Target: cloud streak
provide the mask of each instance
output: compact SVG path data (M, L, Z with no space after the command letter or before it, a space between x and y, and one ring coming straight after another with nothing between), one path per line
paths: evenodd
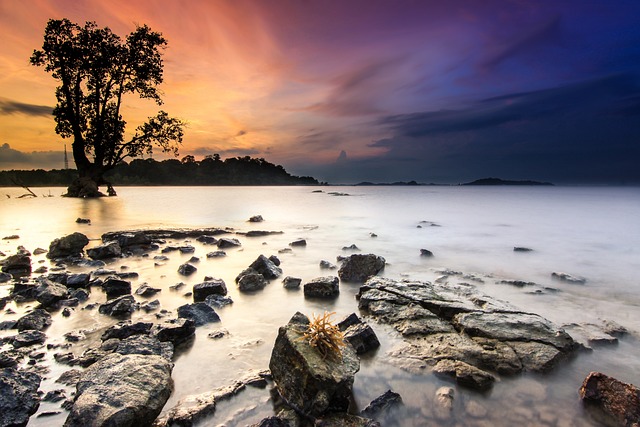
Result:
M0 98L0 114L6 115L21 114L38 117L52 117L53 107L42 105L29 104L7 99Z

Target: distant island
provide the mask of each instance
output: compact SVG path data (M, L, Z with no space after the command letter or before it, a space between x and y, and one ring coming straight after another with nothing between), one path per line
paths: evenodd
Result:
M553 186L553 184L548 182L542 182L527 180L503 180L499 178L484 178L460 185L479 185L488 186L507 185L514 186L512 185L529 186Z
M422 184L415 181L403 182L404 181L399 182L387 183L376 183L365 181L366 182L361 182L353 185L358 186L409 186L430 185L435 185L433 184Z
M197 162L193 156L186 156L180 160L176 159L157 161L153 159L136 159L129 163L123 162L107 173L104 177L115 186L222 186L245 185L249 186L286 185L320 185L319 181L312 177L306 176L300 177L289 174L282 166L273 164L262 158L236 157L221 160L217 154ZM78 176L76 169L50 170L39 170L20 170L0 171L0 187L20 186L67 186Z

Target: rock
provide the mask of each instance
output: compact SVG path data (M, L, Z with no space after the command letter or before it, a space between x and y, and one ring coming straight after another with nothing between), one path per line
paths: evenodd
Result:
M41 379L37 374L29 372L19 371L10 367L0 370L0 426L23 426L27 425L30 416L36 412L39 406L40 399L37 393Z
M252 424L248 427L291 427L291 424L286 420L276 416L265 418L260 421L260 422Z
M153 323L141 322L132 323L131 321L123 321L112 326L105 331L101 337L101 341L105 341L111 339L124 339L134 335L147 335L150 333Z
M174 348L173 344L169 342L161 342L155 336L143 335L133 335L118 342L114 352L123 355L129 354L152 355L160 356L169 361L173 359Z
M196 240L197 241L207 245L212 245L217 243L218 239L213 236L202 235L202 236L197 237Z
M21 236L13 234L15 235L11 235L3 237L2 240L16 240L20 238L20 237Z
M189 276L197 271L196 267L188 263L187 263L180 265L178 269L178 273L185 276Z
M358 416L345 413L332 413L316 421L315 426L320 427L381 427L381 424L376 421ZM339 194L343 196L348 194Z
M119 245L122 249L129 249L133 247L137 247L146 248L152 244L152 238L146 233L142 231L136 232L127 232L115 234L114 236L110 236L106 234L102 236L102 240L105 241L116 240Z
M551 275L552 278L560 281L572 284L584 284L586 283L586 279L582 277L574 276L567 273L557 272L553 272Z
M52 282L44 278L36 290L36 299L44 308L49 307L64 299L68 298L69 294L67 287L58 283Z
M352 345L358 355L363 354L380 347L380 343L373 329L367 323L360 323L347 327L344 331L344 339Z
M529 252L533 251L533 249L526 247L514 247L513 250L515 252Z
M74 298L81 302L87 300L89 296L89 293L84 289L75 289L70 291L70 294L69 294L71 298Z
M305 298L333 298L339 296L339 279L335 276L326 276L312 279L310 282L304 284L303 290Z
M283 283L283 287L286 289L298 289L300 288L302 279L301 278L291 277L292 276L289 276L285 277L282 283Z
M173 384L171 379L172 363L160 356L135 354L123 355L114 353L95 363L85 371L77 385L77 390L73 406L65 423L65 427L104 426L150 426L159 414L172 392Z
M48 251L42 248L37 248L33 251L33 255L39 255L47 253Z
M224 257L226 256L226 252L222 251L213 251L215 252L210 252L206 254L206 257L209 258L217 258Z
M384 269L385 263L385 258L371 254L353 254L346 259L337 273L341 280L351 282L364 282L368 277L376 275Z
M220 321L220 318L212 307L204 302L198 302L191 304L186 304L178 307L178 317L193 320L196 326L200 326L209 323Z
M289 243L290 246L295 247L303 247L307 245L307 243L305 239L299 239Z
M113 277L109 277L102 285L102 287L107 296L108 301L109 300L125 295L131 295L131 282L123 280Z
M238 281L238 287L241 292L252 292L260 290L264 288L267 283L263 275L256 272L257 273L251 273L245 274L240 277Z
M145 283L140 286L136 289L135 294L141 296L146 297L150 297L156 294L161 291L161 289L152 287Z
M72 369L67 371L60 375L60 377L54 382L63 384L69 386L75 386L82 375L82 371L76 369Z
M99 313L114 316L124 316L129 315L136 310L136 303L134 297L131 295L126 295L113 299L109 300L105 303L99 306Z
M42 399L42 401L56 403L66 399L65 389L57 389L47 392L46 394Z
M32 269L31 264L31 259L29 255L21 254L16 254L10 256L2 261L1 271L17 277L31 274Z
M273 379L280 394L296 410L313 417L319 417L328 412L346 412L349 406L354 378L359 369L359 360L353 349L349 346L341 347L341 354L327 357L323 357L317 349L311 346L306 339L301 339L303 333L309 325L309 319L301 313L296 313L286 326L280 327L272 353L269 365Z
M261 215L256 215L251 217L250 217L248 221L249 222L256 223L265 221Z
M157 299L151 301L147 301L141 304L140 309L143 310L148 313L157 309L160 307L160 301Z
M360 415L364 417L371 418L375 418L379 413L387 411L391 407L402 404L402 399L400 395L388 389L386 392L372 401L365 409L361 411Z
M82 253L83 249L89 242L88 238L83 233L76 232L64 237L56 239L51 242L47 256L49 259L61 258L80 255Z
M152 329L151 334L157 337L161 341L169 341L176 347L189 339L194 335L196 327L194 321L190 319L179 318L166 321L162 323L154 325Z
M41 331L45 329L52 324L52 318L50 314L45 310L41 309L35 309L23 316L16 322L15 328L19 331L32 330Z
M457 383L463 386L482 391L487 390L492 387L492 386L495 381L495 377L491 374L487 372L461 361L454 361L447 359L442 359L433 368L434 373L452 377L456 380Z
M191 245L184 245L184 246L177 247L179 251L184 254L194 253L196 248Z
M197 284L193 286L193 298L194 302L198 302L205 301L209 295L227 295L227 288L225 282L221 279L214 279Z
M270 255L268 259L276 266L280 266L281 262L279 258L275 255Z
M420 249L420 255L424 257L433 257L434 255L430 250L424 249Z
M233 304L233 300L228 296L218 295L213 294L215 295L210 295L205 298L205 303L210 306L214 308L220 308L228 305Z
M118 242L113 241L105 243L87 250L87 255L91 258L95 260L100 260L116 258L120 257L122 254L122 250Z
M26 347L38 344L42 344L46 340L46 336L43 332L39 331L31 330L26 330L21 332L13 338L11 342L14 348L19 348Z
M579 391L581 398L588 407L597 408L596 415L604 415L618 425L631 427L640 425L640 389L633 385L625 383L599 372L590 372L584 381ZM600 422L610 421L605 419Z
M449 387L440 387L436 392L436 402L440 408L451 410L453 409L453 404L454 396L455 392L453 388Z
M183 286L184 288L185 284L186 283L180 282L174 285L169 286L169 289L173 291L179 291Z
M262 275L265 279L269 280L274 279L278 277L282 274L282 270L271 260L263 255L260 255L249 267L257 272Z
M323 269L328 269L332 270L337 268L337 266L328 261L324 260L321 260L319 264L320 268Z
M90 282L91 277L89 274L82 273L78 274L70 274L66 277L66 281L65 285L69 288L85 288Z
M283 249L279 249L278 252L280 254L291 253L294 251L290 248L281 248Z
M351 246L346 246L342 247L343 252L344 251L347 251L352 250L357 251L361 250L354 244L349 245Z
M222 249L241 246L241 244L237 239L233 238L220 238L217 243L218 248Z
M68 332L63 335L66 341L71 342L78 342L86 339L86 334L82 331L71 331L69 332Z
M209 339L220 339L224 337L229 335L229 331L225 329L217 329L219 330L215 330L207 335Z
M17 366L18 362L16 360L5 353L0 353L0 369Z
M90 224L91 222L91 220L87 218L82 218L78 217L75 222L81 224Z
M563 325L563 327L571 336L575 340L586 348L590 348L595 346L612 345L618 344L618 338L614 335L608 334L604 329L604 325L598 325L589 323L583 324L574 324Z
M11 280L12 279L12 275L10 273L2 272L0 274L0 283L5 283Z

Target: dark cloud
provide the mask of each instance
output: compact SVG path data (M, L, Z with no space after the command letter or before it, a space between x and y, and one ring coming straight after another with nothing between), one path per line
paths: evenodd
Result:
M0 114L8 115L11 114L24 114L32 116L41 116L50 117L53 111L53 107L40 105L28 104L18 102L14 101L8 99L0 98Z
M30 153L12 149L9 144L6 143L0 146L0 169L8 170L11 169L35 169L39 168L46 169L62 169L64 166L64 152L60 151L35 151Z

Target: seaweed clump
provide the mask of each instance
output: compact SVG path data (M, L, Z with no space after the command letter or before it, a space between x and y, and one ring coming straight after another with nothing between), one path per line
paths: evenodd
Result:
M323 315L317 317L314 313L308 325L306 330L300 332L304 335L298 340L306 340L310 346L314 348L319 352L323 359L330 358L342 358L341 348L346 345L343 334L338 327L331 322L330 318L335 312L330 313L325 311Z

